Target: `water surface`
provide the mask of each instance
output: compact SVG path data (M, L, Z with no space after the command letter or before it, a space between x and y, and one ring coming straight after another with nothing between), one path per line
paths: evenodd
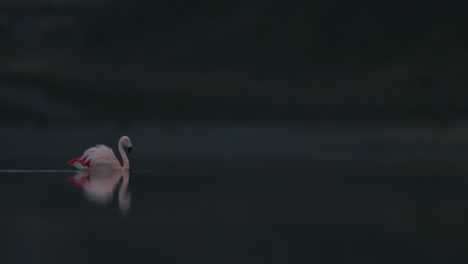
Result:
M135 169L128 174L127 182L120 176L103 176L89 181L97 182L90 193L71 179L83 179L73 171L0 171L2 182L0 189L3 234L0 240L4 263L259 263L417 263L463 256L468 234L467 222L468 218L467 167L461 162L443 160L421 161L388 161L375 159L356 161L327 161L219 164L213 163L174 163L159 167L152 171Z

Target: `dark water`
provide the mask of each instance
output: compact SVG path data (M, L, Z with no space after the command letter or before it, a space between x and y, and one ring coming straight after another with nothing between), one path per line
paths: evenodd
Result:
M462 161L444 160L370 160L357 161L261 162L240 164L190 163L174 163L156 167L151 171L132 169L126 181L120 175L89 179L88 183L102 181L93 188L94 195L85 194L83 186L70 178L75 172L1 172L0 199L2 235L0 241L2 263L433 263L450 263L464 257L468 244L468 168Z

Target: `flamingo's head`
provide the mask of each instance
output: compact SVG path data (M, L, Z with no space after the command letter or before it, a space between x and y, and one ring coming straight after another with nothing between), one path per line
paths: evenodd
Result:
M123 146L127 148L127 153L130 153L133 147L130 139L128 136L125 136L121 137L120 141Z

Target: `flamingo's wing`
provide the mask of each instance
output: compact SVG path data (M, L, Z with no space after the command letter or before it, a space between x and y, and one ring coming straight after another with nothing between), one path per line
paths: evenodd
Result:
M112 149L104 145L97 145L94 147L92 147L88 149L84 152L83 157L87 157L85 159L85 163L89 163L90 166L105 166L120 165L120 164L115 155Z
M94 147L92 147L86 150L81 157L70 160L66 165L72 165L80 169L92 167L97 166L120 166L120 164L111 148L104 145L97 145Z
M66 165L70 165L75 167L81 170L84 169L89 168L90 164L90 162L86 162L86 157L77 157L79 158L75 158L69 161L68 161Z

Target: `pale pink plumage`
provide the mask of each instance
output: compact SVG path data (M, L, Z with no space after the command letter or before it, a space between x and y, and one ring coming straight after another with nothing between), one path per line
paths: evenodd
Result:
M122 168L127 169L129 168L129 162L127 157L123 149L123 146L127 147L129 152L133 148L130 140L126 135L120 138L118 145L118 148L123 161L123 167L119 162L112 149L104 145L99 144L86 150L81 157L70 160L67 164L74 166L79 169L85 169L97 167L103 167L113 169L118 169Z

